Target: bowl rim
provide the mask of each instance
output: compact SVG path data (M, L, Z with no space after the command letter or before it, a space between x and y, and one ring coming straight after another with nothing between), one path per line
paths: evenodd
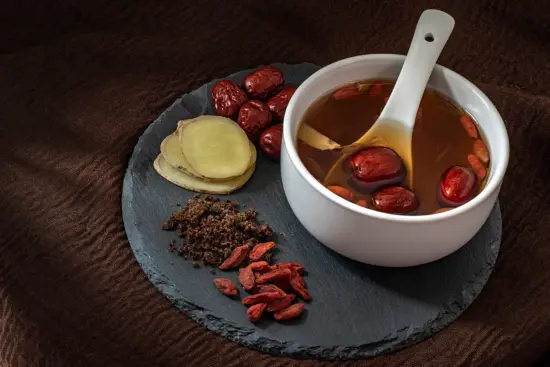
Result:
M401 62L405 61L405 56L397 54L366 54L343 59L330 64L320 69L307 78L297 89L290 101L285 114L283 128L283 143L291 162L305 181L321 195L338 205L350 211L364 216L397 223L431 223L444 220L464 214L472 210L489 198L501 185L507 168L509 157L509 139L504 122L495 106L485 94L471 82L461 75L437 63L434 69L455 79L458 83L462 83L483 101L488 109L495 117L493 122L501 133L495 138L486 137L490 140L501 140L504 149L502 154L495 158L497 162L490 178L481 193L467 203L446 212L411 216L385 213L362 207L346 200L333 193L315 179L302 162L298 155L296 147L297 138L292 140L292 124L290 120L301 96L306 88L315 83L318 77L354 63L378 60L386 61L390 63Z

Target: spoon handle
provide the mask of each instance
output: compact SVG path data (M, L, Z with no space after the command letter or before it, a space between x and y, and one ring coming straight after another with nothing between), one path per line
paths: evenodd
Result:
M417 111L427 83L438 58L454 27L454 19L448 14L438 10L429 9L423 12L420 17L405 61L390 97L378 120L390 120L402 122L412 132Z

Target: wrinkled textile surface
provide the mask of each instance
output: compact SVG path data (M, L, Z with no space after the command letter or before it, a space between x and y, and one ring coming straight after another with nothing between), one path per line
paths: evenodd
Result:
M550 199L550 100L546 93L550 78L550 4L536 1L462 0L430 1L354 1L348 0L252 1L193 0L181 1L87 1L22 0L2 3L0 16L0 366L362 366L527 366L541 358L550 348ZM136 141L147 125L179 96L212 79L262 64L274 62L296 63L305 61L324 65L341 58L364 53L405 53L418 17L427 6L451 12L458 24L439 62L466 76L490 96L506 121L511 143L511 159L501 196L504 230L501 252L495 271L478 300L453 324L425 342L397 353L369 360L334 363L276 358L240 347L206 331L189 320L155 290L137 264L125 236L120 207L121 185L125 167Z

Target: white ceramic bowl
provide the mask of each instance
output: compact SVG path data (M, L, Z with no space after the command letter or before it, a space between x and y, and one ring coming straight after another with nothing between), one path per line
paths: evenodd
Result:
M302 225L319 241L340 254L358 261L374 265L397 267L419 265L439 259L454 252L465 244L477 233L488 217L496 201L508 163L509 145L507 133L501 117L487 96L469 81L447 68L437 65L429 81L429 86L449 97L470 113L479 124L487 141L491 157L489 177L485 187L479 195L469 202L453 210L438 214L418 216L403 216L384 213L364 208L347 201L334 194L317 181L304 166L297 153L296 146L298 128L304 114L309 106L320 97L340 86L355 81L380 78L396 79L406 57L400 55L374 54L348 58L326 66L308 78L296 91L290 102L285 115L281 161L281 171L284 190L291 208Z

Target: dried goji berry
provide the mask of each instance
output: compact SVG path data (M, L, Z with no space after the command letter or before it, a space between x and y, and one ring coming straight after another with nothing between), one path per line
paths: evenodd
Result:
M468 157L468 161L470 165L476 174L479 180L483 180L485 178L486 174L486 170L485 168L477 156L469 153Z
M232 281L228 279L222 278L217 278L213 280L214 284L219 291L225 295L230 296L235 296L238 294L238 290Z
M257 261L249 264L248 267L249 268L253 271L260 271L268 268L269 267L269 263L265 261Z
M383 84L379 82L372 84L368 90L368 94L371 96L376 96L383 92Z
M250 267L246 267L239 269L239 275L238 277L240 282L244 289L248 291L254 288L255 284L255 277L253 272Z
M268 312L276 312L289 307L292 303L295 300L296 296L292 294L290 294L278 300L273 301L268 304L267 309Z
M261 284L271 282L277 279L282 279L286 278L287 279L289 278L291 274L291 270L287 268L280 268L282 269L277 269L264 274L262 274L256 278L256 283Z
M488 163L490 158L488 150L484 142L480 139L476 139L474 142L473 147L473 151L476 156L484 163Z
M277 292L263 292L265 293L260 293L248 296L243 299L242 302L245 305L250 305L260 303L268 303L275 300L282 298L283 296Z
M285 309L279 311L274 314L274 318L278 321L287 320L298 317L299 316L303 313L305 307L304 304L298 303L300 304L295 304Z
M360 200L355 203L355 204L363 207L368 208L368 204L366 200Z
M297 262L280 262L282 263L278 263L271 266L271 270L281 269L282 268L287 268L291 270L294 269L300 274L304 274L304 267L301 263Z
M275 279L272 283L281 289L286 292L288 292L292 290L292 287L290 286L290 282L289 278L281 278L279 279Z
M238 266L245 260L247 256L249 251L249 247L247 245L243 245L238 247L234 249L232 253L219 267L220 270L227 270Z
M460 117L460 121L467 133L471 138L476 139L478 138L478 133L477 128L474 123L472 118L469 115L465 114Z
M305 283L303 279L298 273L294 272L291 277L290 280L290 284L291 286L299 297L306 301L310 301L311 297L305 286Z
M343 187L335 185L327 186L327 188L335 194L349 201L354 201L354 197L353 193L349 190Z
M277 286L272 284L258 284L254 289L254 293L274 292L278 293L282 296L286 296L286 292Z
M351 98L363 94L358 88L356 85L352 85L354 86L349 86L343 87L335 91L332 96L335 100L343 100Z
M252 306L247 310L247 314L249 321L254 322L258 322L261 318L263 314L267 307L267 303L260 303Z
M258 261L261 257L276 246L275 242L266 242L264 243L260 243L256 244L250 252L249 254L249 258L254 261Z

